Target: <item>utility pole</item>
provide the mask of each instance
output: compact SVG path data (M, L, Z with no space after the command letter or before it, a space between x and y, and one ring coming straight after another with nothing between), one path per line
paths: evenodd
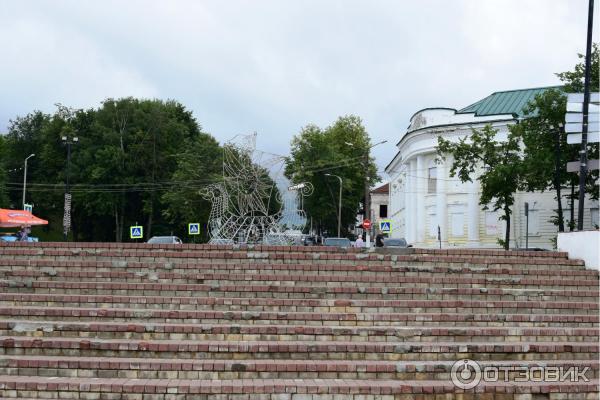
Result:
M62 136L62 142L66 145L67 149L67 162L66 175L65 196L64 207L63 228L64 240L68 242L68 233L70 229L71 225L71 204L70 181L70 173L71 151L71 145L78 143L78 137L72 137Z
M365 196L364 209L364 219L371 219L370 206L370 189L368 171L369 167L370 149L381 144L387 143L387 140L383 140L367 148L364 160L365 180L365 191L364 198ZM365 229L366 233L365 243L367 248L370 248L370 234L373 226L372 224L370 229Z
M339 198L338 221L337 238L341 237L341 222L342 202L342 178L336 175L330 174L324 174L327 176L331 176L335 177L339 179L340 188L339 189Z
M587 162L587 144L588 122L588 116L590 96L591 51L592 45L593 16L594 0L589 0L587 39L585 63L584 97L583 104L582 137L581 141L580 158L579 188L578 217L578 221L577 230L582 232L583 228L584 207L585 197L585 183L588 169Z
M28 159L33 157L36 155L34 154L30 154L29 156L25 158L24 165L24 174L23 189L22 198L23 210L25 210L26 198L26 191L27 177Z

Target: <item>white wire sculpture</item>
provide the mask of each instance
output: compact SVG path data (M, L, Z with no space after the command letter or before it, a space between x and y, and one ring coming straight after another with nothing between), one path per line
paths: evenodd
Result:
M301 206L303 203L302 198L312 194L312 185L308 183L297 185L300 189L289 187L289 182L283 174L284 157L255 150L256 134L251 135L238 135L224 145L223 170L223 182L210 185L200 191L200 195L212 203L208 224L210 240L210 244L254 244L258 243L278 245L287 245L298 241L301 233L306 224L306 215Z

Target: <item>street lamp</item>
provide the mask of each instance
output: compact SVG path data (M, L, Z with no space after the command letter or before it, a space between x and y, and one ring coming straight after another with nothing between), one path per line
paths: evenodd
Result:
M25 158L24 165L24 174L23 193L22 198L23 210L25 210L26 192L27 169L28 163L28 159L29 159L35 156L35 154L30 154L29 156Z
M339 201L338 220L338 230L337 237L341 237L341 222L342 202L342 178L336 175L327 173L326 176L332 176L338 178L340 183L339 194Z
M64 237L65 241L68 241L68 233L70 229L71 223L71 217L70 213L71 207L70 180L70 172L71 150L71 145L78 143L78 137L74 137L70 138L66 136L62 136L62 140L67 147L67 163L66 178L65 197L65 201L63 223L63 229Z
M368 147L365 156L364 164L365 174L365 200L364 207L365 205L364 214L364 218L369 220L371 216L370 209L370 188L369 184L368 173L369 157L370 149L381 144L387 143L387 140L383 140L379 142L372 145ZM370 247L370 231L372 229L366 229L366 237L365 240L367 249Z

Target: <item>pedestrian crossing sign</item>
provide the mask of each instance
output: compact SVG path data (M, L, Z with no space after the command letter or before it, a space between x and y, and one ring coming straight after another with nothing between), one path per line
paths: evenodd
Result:
M381 232L384 233L391 233L392 229L392 222L389 220L381 220L379 223L379 227Z
M141 226L130 226L130 238L133 239L139 239L143 238L143 227Z
M191 235L199 235L200 233L200 224L198 223L189 223L188 226L188 234Z

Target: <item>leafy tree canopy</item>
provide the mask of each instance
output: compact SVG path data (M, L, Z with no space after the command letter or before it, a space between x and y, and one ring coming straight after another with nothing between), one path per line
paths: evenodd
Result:
M369 137L359 117L351 115L341 117L330 126L322 129L315 125L307 125L291 141L291 153L284 172L293 183L308 182L312 183L315 189L314 193L304 201L304 207L309 218L312 218L315 226L322 231L327 231L330 237L337 234L337 219L339 192L339 179L325 174L333 174L342 178L342 235L347 234L347 227L352 226L356 223L356 215L364 198L365 181L370 185L378 180L376 166L372 158L366 158L371 145Z

